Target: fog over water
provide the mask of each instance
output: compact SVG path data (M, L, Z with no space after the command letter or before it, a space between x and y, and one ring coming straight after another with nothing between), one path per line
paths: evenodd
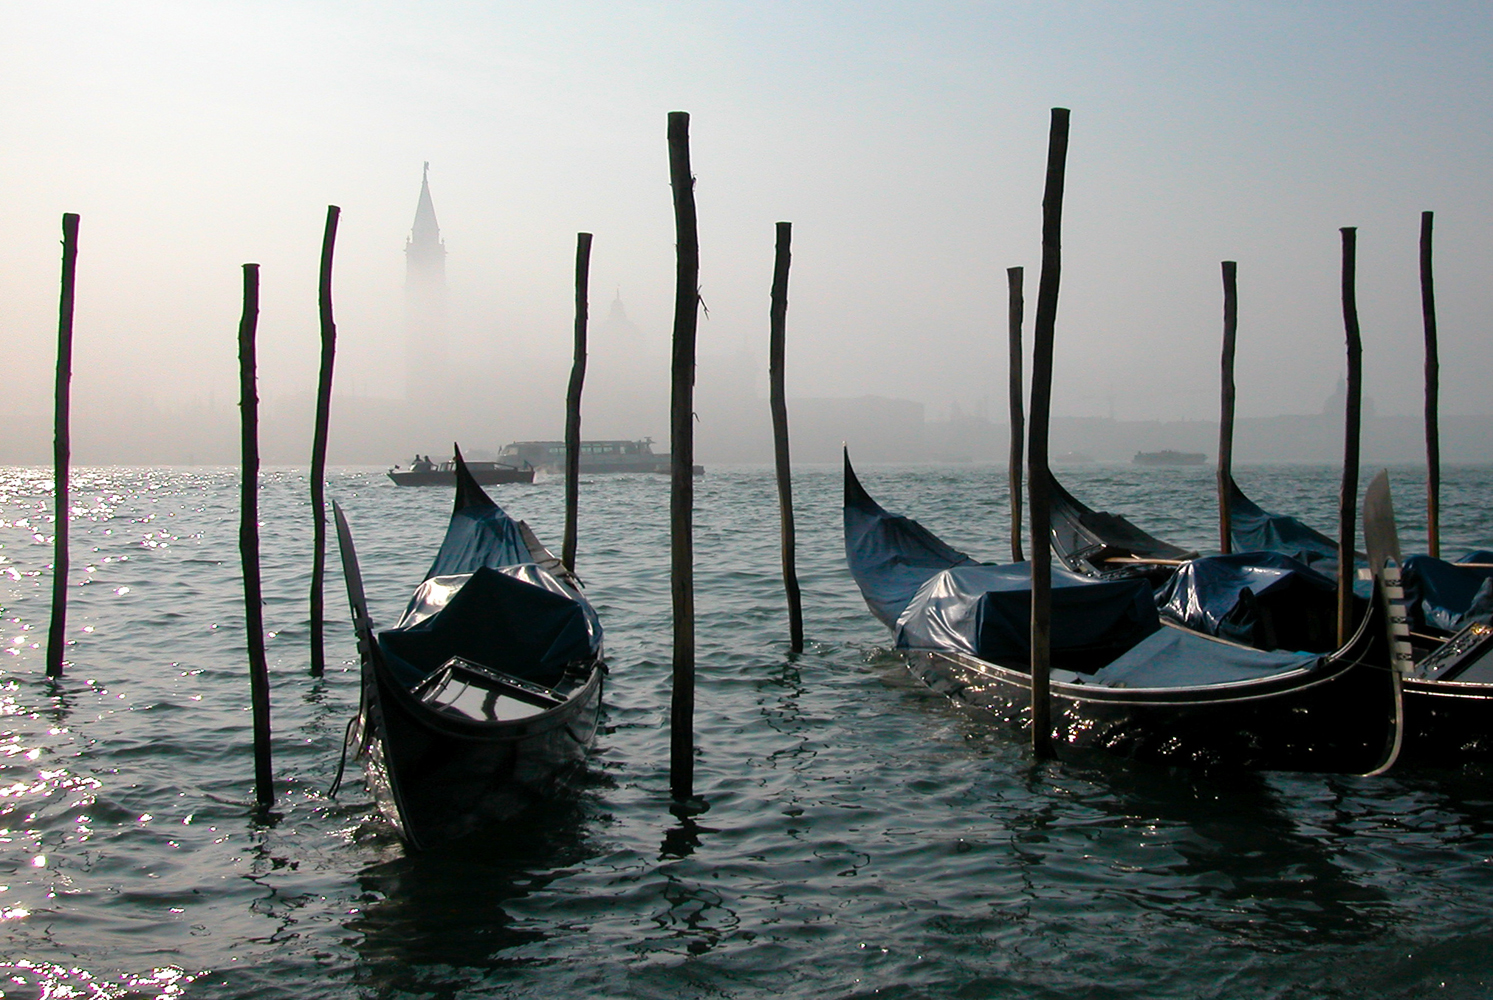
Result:
M144 3L8 6L0 16L6 138L0 168L0 349L6 358L0 463L48 460L61 213L82 214L75 357L75 457L82 462L221 462L236 455L236 333L241 262L262 264L261 380L267 459L304 463L317 356L316 267L326 205L343 208L334 281L339 348L332 461L390 463L461 440L483 452L515 439L559 437L569 362L575 232L594 232L586 436L667 439L668 342L673 310L673 226L664 135L669 110L690 110L702 261L698 396L700 456L713 461L766 460L766 333L775 221L794 222L787 374L806 459L858 432L885 457L980 457L1004 436L1006 267L1025 266L1030 319L1039 269L1040 207L1049 108L1072 108L1055 388L1059 416L1118 422L1107 430L1074 422L1063 446L1114 459L1142 446L1205 448L1216 413L1221 259L1240 262L1239 407L1243 417L1321 414L1343 369L1338 227L1359 226L1358 288L1368 394L1376 405L1385 460L1413 460L1422 364L1417 252L1419 212L1434 209L1443 412L1458 419L1449 460L1493 461L1483 377L1493 359L1487 275L1493 271L1490 18L1478 3L1265 5L1197 10L1162 4L874 3L847 7L747 4ZM420 364L414 376L439 390L410 398L405 252L425 162L446 256L445 361ZM1257 459L1330 460L1275 449L1300 430L1246 421L1239 435Z

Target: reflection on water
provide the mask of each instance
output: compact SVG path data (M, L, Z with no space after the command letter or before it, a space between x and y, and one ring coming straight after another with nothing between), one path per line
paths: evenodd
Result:
M354 916L345 926L358 936L354 945L364 966L359 980L380 989L414 990L422 968L433 966L454 969L491 970L525 962L505 955L509 950L544 939L545 931L517 924L504 907L563 878L568 868L585 862L594 852L587 835L589 806L579 799L570 799L536 806L500 828L425 852L403 852L360 871Z
M1206 778L1139 767L1106 768L1103 792L1090 800L1112 817L1115 824L1143 833L1152 862L1142 861L1127 872L1134 876L1127 891L1133 902L1174 919L1198 920L1212 927L1226 938L1253 947L1277 950L1307 939L1321 944L1358 942L1377 936L1394 917L1384 891L1363 882L1336 858L1344 845L1335 837L1303 831L1287 813L1287 807L1269 778L1250 774L1215 775ZM1323 805L1334 812L1343 809L1343 796L1334 793Z
M228 469L84 471L76 495L68 676L54 686L42 677L50 578L50 477L35 470L0 470L0 856L0 954L9 962L7 996L647 996L826 996L1399 997L1484 995L1493 966L1493 774L1455 769L1379 777L1193 775L1084 755L1035 764L1020 737L965 715L912 679L843 570L838 468L803 470L795 479L808 650L787 655L772 471L717 469L697 484L697 790L710 812L672 814L668 794L669 582L666 478L638 476L589 484L582 496L581 567L608 632L610 671L604 731L578 793L476 839L416 856L383 833L355 774L336 801L326 798L357 691L355 648L333 585L325 679L308 680L306 600L310 539L303 472L267 470L262 485L263 558L277 786L276 823L255 820L237 536L237 472ZM438 492L396 489L373 470L334 473L329 488L356 522L374 618L391 621L443 533L451 498ZM866 468L866 485L981 557L1006 549L1003 470L962 469ZM1063 470L1068 486L1179 544L1210 545L1211 476L1098 466ZM1450 547L1493 547L1493 471L1460 469L1448 478ZM1336 496L1334 470L1248 470L1259 500L1300 500L1309 521ZM560 482L494 491L544 539L561 537L564 491Z
M152 998L156 1000L174 1000L188 995L188 988L197 978L176 965L156 968L141 976L100 977L81 967L60 965L52 962L23 960L12 962L0 960L0 995L18 1000L82 997L112 1000L119 998Z

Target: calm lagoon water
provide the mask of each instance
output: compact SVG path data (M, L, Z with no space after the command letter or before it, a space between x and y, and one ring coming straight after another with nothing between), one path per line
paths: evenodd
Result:
M666 477L591 478L582 488L580 570L605 624L611 665L604 730L578 794L472 843L412 855L378 826L357 774L329 800L343 730L356 705L355 650L338 573L328 579L328 675L306 676L310 519L304 470L267 470L262 481L263 557L279 801L270 823L251 816L252 768L237 539L237 472L229 469L82 469L75 474L67 677L55 685L44 678L52 535L49 471L0 469L0 993L7 997L1010 997L1486 997L1493 977L1493 789L1485 772L1456 768L1375 778L1283 774L1207 777L1091 757L1036 764L1017 735L968 717L909 678L843 568L838 468L800 468L795 481L809 650L790 656L778 568L775 490L768 467L715 468L697 482L698 790L709 811L681 819L668 810L669 611ZM333 471L328 490L349 512L375 617L390 622L431 560L450 510L447 490L396 489L377 469ZM1007 495L999 467L869 467L861 471L873 495L981 559L1006 557ZM1073 492L1166 538L1206 549L1214 538L1211 470L1092 466L1058 470ZM1336 473L1328 468L1258 468L1237 477L1254 499L1334 532ZM1493 469L1447 470L1444 549L1493 548ZM492 489L499 502L558 545L564 486L555 479ZM1394 475L1407 549L1423 536L1423 484L1412 469Z

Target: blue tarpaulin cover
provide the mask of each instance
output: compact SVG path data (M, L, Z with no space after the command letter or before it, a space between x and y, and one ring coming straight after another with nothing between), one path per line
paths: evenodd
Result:
M590 604L577 592L536 563L518 524L473 484L474 493L454 512L441 548L424 582L417 588L399 624L378 634L378 643L386 663L398 679L411 687L454 655L499 671L551 687L559 681L567 664L598 655L602 640L601 624Z
M1300 653L1268 652L1236 646L1175 628L1165 626L1095 673L1086 683L1134 688L1184 687L1242 681L1266 677L1296 669L1313 668L1321 662L1320 656Z
M1277 552L1259 551L1193 559L1180 566L1155 595L1162 616L1195 631L1247 643L1254 641L1260 599L1277 598L1305 604L1316 598L1332 602L1336 587L1334 580L1291 557Z
M948 546L914 520L887 512L866 493L849 470L847 462L844 526L847 563L872 613L888 627L895 627L901 614L925 581L940 571L956 566L975 563L966 555Z
M1029 657L1031 620L1031 574L1029 562L1004 565L967 564L937 572L921 586L896 623L895 646L901 649L939 649L964 651L986 660L1024 660ZM1150 585L1143 579L1099 580L1052 567L1052 647L1054 655L1067 652L1119 652L1160 627Z
M845 521L847 561L873 613L894 629L897 648L960 651L983 659L1018 664L1029 656L1030 610L1030 564L1021 562L1002 566L974 562L910 519L885 512L861 487L847 461L845 472ZM1167 687L1205 685L1258 678L1319 664L1322 658L1310 654L1263 652L1161 625L1151 587L1144 578L1096 579L1052 566L1054 665L1096 671L1081 682L1130 687Z
M455 655L505 673L551 687L559 681L566 664L591 657L600 649L601 631L592 609L547 572L532 563L501 568L481 567L473 573L433 577L422 584L400 624L379 634L379 647L396 677L411 686Z
M1414 555L1404 560L1403 575L1406 603L1421 624L1454 633L1474 621L1493 622L1493 569L1469 567L1423 555ZM1493 563L1493 553L1478 551L1464 556L1460 562Z
M1231 482L1230 493L1231 536L1235 548L1241 551L1266 551L1283 553L1301 562L1330 574L1335 574L1338 555L1336 542L1292 517L1271 513L1259 507Z
M489 501L490 505L471 505L458 510L453 514L441 547L425 578L470 573L482 566L495 567L514 565L534 561L516 523L499 507Z

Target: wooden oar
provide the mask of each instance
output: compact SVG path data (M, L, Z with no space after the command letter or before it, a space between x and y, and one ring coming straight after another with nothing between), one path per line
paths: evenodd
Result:
M349 525L340 505L335 500L332 504L340 553L348 597L357 636L360 656L364 665L371 665L375 650L372 621L367 609L367 601L355 548Z

